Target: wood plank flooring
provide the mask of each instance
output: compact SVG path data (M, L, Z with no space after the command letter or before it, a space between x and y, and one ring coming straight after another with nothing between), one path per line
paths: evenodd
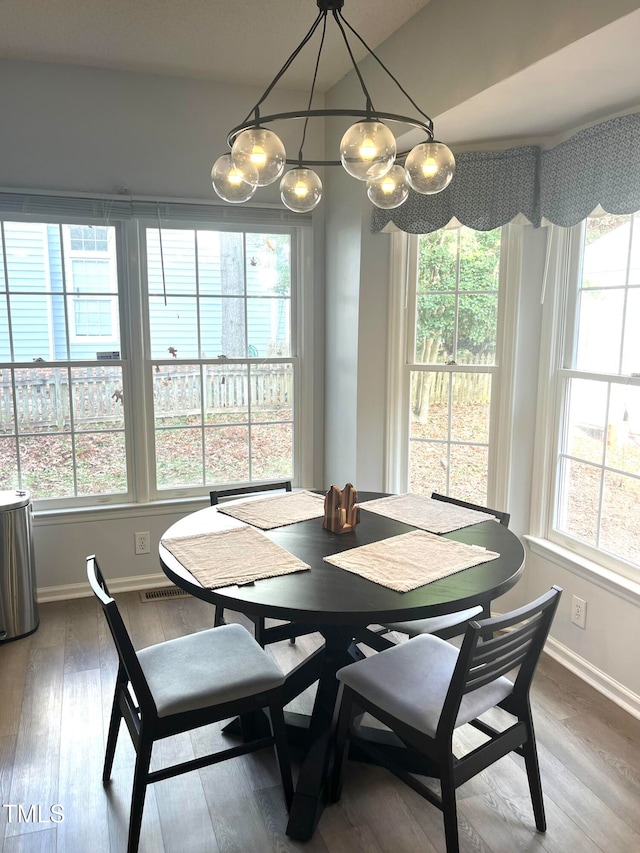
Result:
M110 786L101 786L101 767L117 657L98 604L91 598L42 605L40 629L31 636L0 647L0 853L122 853L125 849L134 755L126 730L122 727ZM640 849L640 724L549 658L543 658L534 683L533 700L549 829L542 835L535 828L522 761L510 755L458 791L462 851L466 853L514 853L521 850L545 853L637 853ZM272 752L267 750L149 786L139 849L148 853L292 853L444 853L441 813L380 768L350 762L341 803L326 808L313 840L302 844L285 836L286 816ZM207 604L191 598L142 603L137 592L117 597L135 645L140 647L212 626L213 611ZM203 754L225 739L217 725L159 743L153 765ZM316 635L269 647L284 669L290 668L320 642ZM461 747L472 746L478 734L467 727L460 733ZM310 707L310 692L296 700L296 711ZM56 821L50 807L61 805L65 820Z

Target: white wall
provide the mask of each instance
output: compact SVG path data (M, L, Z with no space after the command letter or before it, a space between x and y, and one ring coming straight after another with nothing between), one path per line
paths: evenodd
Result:
M113 193L125 186L134 195L219 201L210 184L210 168L219 155L227 152L226 133L244 119L262 92L255 88L143 74L47 64L0 60L0 113L3 122L0 137L0 187L27 188L106 193ZM273 112L297 109L302 97L290 92L273 92ZM260 203L279 202L278 184L258 190L253 200ZM310 140L309 155L315 157L322 149L322 140ZM297 150L299 140L285 137L284 141L290 150Z

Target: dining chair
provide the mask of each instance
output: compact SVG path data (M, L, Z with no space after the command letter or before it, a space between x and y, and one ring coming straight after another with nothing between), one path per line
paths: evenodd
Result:
M263 483L242 487L235 487L219 490L210 491L210 501L212 506L217 506L221 497L234 497L274 490L292 491L292 481L279 481L277 482ZM254 624L254 635L257 642L263 647L268 643L272 632L265 625L265 617L254 615L248 616ZM224 609L221 605L215 605L214 618L214 627L225 624ZM295 636L289 636L290 642L295 644ZM280 635L276 639L283 639Z
M351 742L443 812L447 853L457 853L459 848L455 789L511 751L524 758L536 827L541 833L547 829L530 702L530 686L562 592L556 585L532 603L501 616L469 623L460 650L435 635L423 635L342 668L337 674L343 690L337 725L335 765L331 781L331 801L340 800L347 745ZM367 712L390 729L405 746L419 753L427 760L420 773L441 780L439 795L358 733L356 713ZM454 755L454 731L467 722L490 739L461 757ZM514 718L506 728L497 729L478 717L498 706ZM513 681L506 675L518 668Z
M147 784L162 780L270 746L275 746L286 804L289 809L293 794L292 776L285 731L281 688L285 678L278 665L256 642L245 628L236 624L221 626L156 644L136 653L115 601L111 596L95 556L87 557L87 576L93 591L100 602L117 650L119 662L108 734L102 780L105 785L109 781L121 722L124 718L136 752L127 848L128 853L137 852ZM241 744L204 756L150 772L149 768L153 745L158 740L238 715L246 723L242 733L249 739ZM267 708L271 726L267 734L258 736L249 730L250 717L245 715Z
M479 605L464 610L438 616L415 620L391 623L385 623L384 628L388 631L397 631L413 637L423 634L436 634L444 639L456 636L464 632L467 623L472 619L484 614L490 616L489 610L490 602L486 602L484 607ZM458 506L490 514L494 516L502 525L509 527L510 513L496 510L445 495L433 492L430 498Z

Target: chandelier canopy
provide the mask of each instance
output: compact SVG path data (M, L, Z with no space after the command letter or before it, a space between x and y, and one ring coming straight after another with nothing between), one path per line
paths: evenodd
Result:
M387 209L398 207L406 200L410 188L419 193L428 195L441 192L452 180L455 169L455 160L450 148L434 139L433 122L418 106L384 64L342 15L343 0L317 0L318 14L310 29L285 62L244 121L228 132L227 141L230 151L217 159L212 168L211 177L214 190L224 201L242 203L253 197L258 187L269 185L281 178L280 193L283 204L294 212L305 213L314 209L322 198L322 182L313 167L342 165L348 174L365 183L368 197L376 207ZM340 32L364 96L365 109L311 109L315 86L330 13ZM307 108L296 112L261 115L260 108L277 83L320 27L321 36ZM350 45L347 30L363 45L414 108L418 115L410 116L376 110ZM339 149L340 160L309 160L304 157L303 148L310 119L328 117L357 119L342 136ZM276 133L269 129L268 124L302 119L303 128L297 157L287 157L284 145ZM398 151L395 137L387 123L407 125L424 133L425 141L408 150ZM294 167L284 174L287 164Z

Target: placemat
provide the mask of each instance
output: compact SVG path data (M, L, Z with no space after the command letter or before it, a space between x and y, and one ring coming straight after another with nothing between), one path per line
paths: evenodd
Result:
M480 547L467 545L420 530L407 533L349 550L323 558L329 563L399 592L406 592L479 564L499 558L499 554Z
M162 543L205 588L213 588L251 583L258 580L310 569L309 566L251 527L244 526L212 533L205 533L182 537L162 539Z
M271 529L315 518L324 517L324 495L319 495L310 491L302 490L265 498L249 500L237 503L217 505L218 511L233 517L253 526L265 530Z
M457 530L487 520L497 520L492 514L469 509L422 495L408 493L390 496L361 503L360 507L364 510L371 511L433 533L440 534Z

